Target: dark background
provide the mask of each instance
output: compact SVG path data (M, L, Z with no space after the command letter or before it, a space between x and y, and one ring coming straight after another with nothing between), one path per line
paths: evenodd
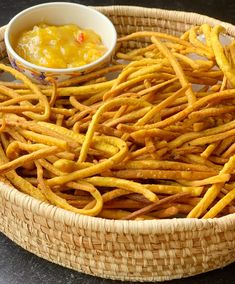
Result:
M113 283L118 284L123 282L100 279L72 271L48 262L35 256L19 247L0 233L0 284L77 284L109 284ZM70 1L88 5L93 5L97 6L102 5L130 5L150 7L176 10L189 11L207 15L215 18L235 24L235 0L228 1L224 0L181 0L176 1L172 0L122 0L104 0L102 1L89 0L85 1ZM171 281L165 283L174 284L235 284L235 262L225 268L186 279ZM16 14L22 10L31 6L52 1L20 0L0 0L0 26L5 24Z
M74 2L87 5L101 6L108 5L130 5L150 7L167 9L174 10L190 11L200 13L229 22L235 24L235 0L151 0L96 0L74 1L66 1L66 0L62 2ZM53 1L31 0L0 0L0 24L4 24L8 22L11 18L21 10L37 4L49 2L53 2Z

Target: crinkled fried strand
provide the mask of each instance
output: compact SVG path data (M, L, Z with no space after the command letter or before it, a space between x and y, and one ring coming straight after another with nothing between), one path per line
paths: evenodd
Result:
M24 75L18 71L10 67L3 64L0 64L0 69L10 73L18 79L24 82L24 84L28 86L35 94L41 103L44 107L44 113L42 114L37 114L32 112L28 112L27 115L29 117L36 120L46 120L49 118L50 114L50 106L46 97L47 96L44 96L39 88L34 84Z
M230 82L234 88L235 86L235 69L232 67L224 53L224 49L219 39L219 34L224 31L224 28L221 26L216 26L212 28L211 35L211 42L212 48L214 52L216 61L221 70L225 73L224 74Z
M221 183L213 184L206 192L202 199L193 209L188 215L187 217L190 218L198 218L205 212L215 199L219 193L224 184L224 182ZM219 175L224 174L231 174L235 167L235 156L232 156L229 160L224 166L222 170L220 171Z
M29 195L41 201L45 201L47 200L44 196L39 189L30 184L30 183L20 176L13 170L4 175L13 185L14 186L24 193ZM4 151L0 145L0 164L3 165L9 162L6 156L5 155Z
M51 203L57 206L70 211L81 214L85 215L96 216L102 210L103 202L102 198L99 191L94 187L88 192L95 198L96 202L96 203L94 207L90 209L76 209L78 208L72 206L63 198L62 198L52 191L48 185L45 182L43 178L43 170L41 166L38 162L35 162L37 169L37 177L40 189L41 189L43 193Z

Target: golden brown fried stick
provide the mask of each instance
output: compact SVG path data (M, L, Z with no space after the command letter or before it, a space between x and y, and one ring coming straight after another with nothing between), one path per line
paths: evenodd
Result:
M211 35L211 44L215 55L216 61L220 68L224 73L224 74L230 82L234 88L235 86L235 70L230 64L224 53L224 49L219 40L219 33L224 31L224 28L221 26L216 26L212 28Z
M8 66L6 66L2 64L0 64L0 69L10 73L18 79L23 81L25 85L26 85L34 92L36 96L44 107L44 114L38 114L31 112L27 112L27 116L33 119L38 120L46 120L49 118L50 114L50 107L46 97L44 96L38 87L34 84L24 75L18 71Z
M189 86L189 83L185 76L183 71L180 65L174 56L164 44L159 41L156 37L152 37L151 39L152 41L163 54L170 62L183 88L184 87ZM186 94L188 99L189 105L192 105L196 100L196 98L193 92L191 86L186 92Z
M178 201L182 198L188 197L190 195L187 193L179 193L181 194L176 194L169 197L164 198L154 203L144 207L143 208L136 211L120 219L125 220L130 220L135 218L139 216L147 214L157 209L157 207L161 205L170 203Z
M206 192L202 199L193 209L188 215L187 217L190 218L197 218L201 216L208 208L215 199L219 193L224 184L225 183L216 183L218 184L213 184ZM229 174L234 170L235 164L235 156L232 156L229 160L224 166L222 170L220 171L219 175L224 174Z

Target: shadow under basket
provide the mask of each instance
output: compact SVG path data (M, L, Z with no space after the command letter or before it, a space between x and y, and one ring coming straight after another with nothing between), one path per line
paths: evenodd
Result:
M47 260L78 271L105 278L136 281L160 281L186 277L223 267L235 261L235 214L231 214L224 217L206 220L190 219L174 219L150 221L116 221L79 215L39 201L20 192L2 180L0 184L0 231L25 249ZM177 35L181 34L192 26L207 23L211 25L222 24L226 29L227 34L235 37L235 26L198 14L137 7L121 6L111 6L109 7L95 7L109 17L114 24L119 35L125 35L138 30L153 30ZM2 59L6 54L3 38L4 26L0 31L0 55ZM126 48L132 48L136 46L136 42L132 41Z

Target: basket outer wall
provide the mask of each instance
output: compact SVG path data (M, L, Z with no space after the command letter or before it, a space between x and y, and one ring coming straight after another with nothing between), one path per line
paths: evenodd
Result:
M136 281L161 281L190 276L225 266L235 261L235 213L222 218L209 220L183 219L178 219L154 221L115 221L79 215L64 210L38 201L18 191L2 179L0 183L0 231L25 249L37 255L50 261L75 270L105 278ZM235 27L211 18L193 13L188 13L145 8L122 6L96 7L95 8L107 15L114 23L119 35L124 35L137 30L154 30L179 35L193 25L198 25L206 22L212 25L221 24L225 27L228 35L235 36ZM3 39L4 26L0 31L0 58L6 55Z

